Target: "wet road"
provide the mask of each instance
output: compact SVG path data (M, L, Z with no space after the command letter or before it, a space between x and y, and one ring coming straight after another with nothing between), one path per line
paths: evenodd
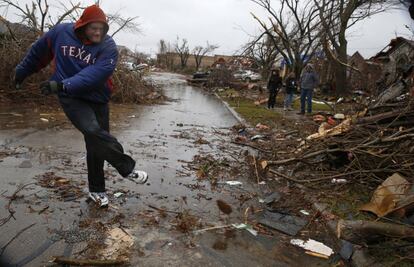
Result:
M137 166L149 172L150 180L146 185L137 185L120 177L109 165L106 169L107 187L111 202L110 208L106 210L98 209L92 204L86 202L86 170L83 137L66 122L61 111L45 114L41 112L16 108L4 107L0 111L0 121L4 127L0 131L0 194L0 248L0 266L48 266L52 256L63 256L77 258L89 258L94 255L127 255L132 266L322 266L327 263L306 255L300 250L288 245L290 238L281 234L272 236L254 236L243 230L229 232L221 230L207 231L196 235L191 232L195 224L197 229L244 222L245 217L244 210L250 205L257 205L260 196L264 190L250 182L250 173L230 167L243 156L246 150L229 145L230 128L237 122L223 104L213 96L187 85L183 77L175 74L159 73L150 77L163 88L170 101L161 105L147 106L113 105L111 114L112 120L111 126L113 133L124 146L125 150L137 160ZM218 164L228 166L228 172L215 173L216 177L201 179L190 163L196 155L213 157ZM108 243L118 251L106 252L99 244L108 239L111 229L122 229L133 242L121 244ZM232 206L234 211L228 216L219 212L216 203L217 198L224 200ZM243 186L230 186L223 184L226 180L237 180L243 182ZM27 185L16 194L12 195L22 185ZM181 230L188 226L190 233ZM121 197L115 197L116 193L122 193Z

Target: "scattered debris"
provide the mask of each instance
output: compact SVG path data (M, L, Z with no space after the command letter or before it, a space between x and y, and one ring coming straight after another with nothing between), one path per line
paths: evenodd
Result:
M222 200L217 200L216 202L218 207L222 213L227 214L227 215L232 213L233 209L232 208L229 204Z
M294 236L307 224L307 220L305 220L299 217L281 213L265 211L260 216L258 222L261 224L270 228L292 236Z
M309 216L310 214L308 211L304 210L300 210L300 213L304 215Z
M243 183L239 181L225 181L224 183L228 185L233 186L242 185Z
M258 123L255 128L259 130L266 131L266 130L270 130L270 127L264 124Z
M277 192L274 192L269 195L265 197L264 202L267 205L269 205L280 200L281 198L281 194Z
M339 179L333 178L331 181L331 183L336 184L343 184L348 182L347 179Z
M97 252L98 257L102 259L109 260L121 260L127 262L129 258L129 250L134 245L134 241L130 234L126 230L119 228L113 228L108 231L107 237L105 241L104 240L105 247L101 250Z
M233 227L237 229L243 229L247 231L253 235L253 236L257 236L258 234L259 233L255 230L253 228L251 225L245 224L241 223L243 224L232 224Z
M122 192L116 192L115 194L114 192L114 197L118 198L122 196L123 195L125 194Z
M256 135L252 137L251 138L252 141L265 138L267 136L261 135Z
M371 199L370 203L363 205L359 210L371 212L375 214L379 217L383 217L393 212L395 212L403 208L411 209L409 208L414 206L414 193L409 194L410 190L412 186L406 179L399 174L395 173L384 181L375 191Z
M344 120L345 119L345 115L343 114L335 114L334 117L334 119L340 120Z
M306 241L299 239L292 239L290 242L292 245L300 247L306 250L317 254L311 254L309 255L318 256L322 256L328 257L332 255L334 253L332 249L329 247L320 242L316 241L312 239L309 239Z

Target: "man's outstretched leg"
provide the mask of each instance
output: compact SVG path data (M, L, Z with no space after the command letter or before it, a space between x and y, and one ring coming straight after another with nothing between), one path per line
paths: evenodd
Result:
M122 176L140 184L144 184L149 177L145 171L134 170L135 162L131 157L125 154L122 145L118 142L116 138L109 134L109 112L107 104L101 104L91 103L83 100L65 97L61 97L60 101L65 113L76 128L82 132L85 138L87 153L88 173L88 177L90 194L90 198L101 205L108 202L105 192L105 184L103 170L103 163L106 159Z

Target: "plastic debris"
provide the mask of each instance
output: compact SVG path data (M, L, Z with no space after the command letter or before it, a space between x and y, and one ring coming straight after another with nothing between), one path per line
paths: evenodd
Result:
M280 200L281 196L278 192L274 192L270 194L265 197L264 202L267 205L272 204L270 203L276 202Z
M252 142L253 140L262 139L266 136L263 135L256 135L252 137L251 138Z
M269 130L270 128L270 127L264 124L258 123L256 126L257 129L262 130Z
M291 244L302 248L308 251L312 252L329 257L330 256L334 253L332 249L324 244L320 242L316 241L312 239L309 239L306 241L299 239L292 239L290 242Z
M41 121L45 122L49 122L49 120L45 118L40 118Z
M337 179L333 178L331 181L331 183L336 184L342 184L347 183L347 180L345 179Z
M305 215L308 216L311 214L305 210L300 210L300 214L301 213Z
M335 114L334 117L336 119L340 119L341 120L345 119L345 115L343 114Z
M321 123L319 122L322 122L326 121L326 118L322 115L318 115L320 114L313 116L313 121Z
M226 181L225 183L228 185L232 186L241 185L242 185L242 182L238 181Z
M121 192L116 192L118 193L114 193L114 196L117 198L121 197L121 196L125 194Z
M242 224L232 224L233 227L237 229L244 229L246 230L254 236L257 236L258 235L257 231L253 229L251 225L240 223Z
M339 253L342 258L348 261L350 260L352 256L354 251L353 250L353 244L347 241L343 241L342 240L343 244L341 248Z

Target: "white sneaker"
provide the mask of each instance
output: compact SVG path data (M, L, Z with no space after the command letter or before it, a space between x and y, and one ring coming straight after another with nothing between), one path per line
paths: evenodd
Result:
M135 170L132 173L127 176L127 178L134 182L138 184L144 184L146 183L148 179L148 175L145 171Z
M101 207L107 207L109 203L109 200L106 193L104 192L89 192L89 198Z

